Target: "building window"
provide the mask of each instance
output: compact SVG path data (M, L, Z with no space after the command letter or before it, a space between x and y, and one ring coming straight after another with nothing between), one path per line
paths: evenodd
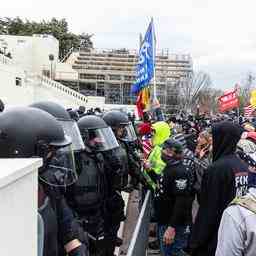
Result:
M22 79L20 77L16 77L15 81L15 85L18 86L22 86Z
M121 80L121 76L119 75L109 75L109 79L112 80Z

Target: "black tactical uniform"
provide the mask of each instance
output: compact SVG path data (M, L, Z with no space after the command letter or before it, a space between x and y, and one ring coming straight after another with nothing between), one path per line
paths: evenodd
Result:
M77 214L78 217L90 239L90 251L96 255L104 255L106 248L106 236L105 223L106 203L108 199L108 187L106 175L104 168L104 160L102 155L105 151L109 151L119 146L111 129L107 125L102 118L92 115L81 117L78 123L79 128L86 146L86 150L78 152L75 155L76 162L78 166L78 182L69 188L67 193L68 201Z
M72 152L70 146L71 140L64 135L63 129L53 116L41 110L27 107L25 108L17 108L5 111L0 118L0 157L11 158L28 158L33 156L42 157L44 161L43 165L39 170L39 181L40 185L39 194L40 213L44 222L45 229L44 240L44 256L58 256L60 252L59 248L64 248L64 246L78 238L78 230L73 217L72 212L66 203L62 193L62 189L76 181L75 168L72 158ZM78 256L87 255L84 247L77 239L78 245L68 254ZM69 162L69 166L64 166L62 161L57 161L60 156ZM70 159L67 155L61 156L64 151L69 152Z
M137 185L140 181L143 185L147 184L142 174L141 169L141 162L138 153L136 145L137 145L137 137L134 129L132 124L129 120L127 115L125 113L118 111L108 111L103 117L107 124L111 127L115 134L122 149L124 149L126 153L126 157L128 164L128 172L132 179L132 185ZM121 154L123 155L124 150Z
M109 185L110 189L107 204L107 209L113 214L107 215L108 221L107 220L108 225L107 228L109 236L116 237L117 239L117 233L121 222L125 219L124 208L125 204L120 191L127 191L131 192L134 186L138 184L137 180L142 177L141 170L141 165L140 160L136 153L134 145L137 139L136 134L131 123L128 118L126 114L119 111L109 111L102 116L104 120L112 129L119 143L120 147L116 149L112 153L112 158L113 156L117 159L115 164L114 161L110 162L105 158L108 165L107 169L111 170L115 170L109 177ZM128 187L128 173L132 178L132 185ZM111 180L115 179L115 185ZM118 169L116 162L120 165Z

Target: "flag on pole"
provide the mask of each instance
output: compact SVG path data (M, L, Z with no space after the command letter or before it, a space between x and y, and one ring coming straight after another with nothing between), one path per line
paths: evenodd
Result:
M244 117L248 118L251 117L251 116L255 109L254 106L250 105L245 107L244 108Z
M154 76L155 62L155 38L154 29L153 18L150 23L139 51L138 62L136 69L136 80L132 87L132 93L137 93L145 87L149 85L150 81L153 77Z
M137 97L136 104L138 115L139 117L143 117L143 111L149 109L150 105L150 92L149 88L143 88L139 93Z

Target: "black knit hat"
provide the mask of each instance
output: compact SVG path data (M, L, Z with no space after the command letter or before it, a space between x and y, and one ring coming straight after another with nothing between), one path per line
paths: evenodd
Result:
M165 149L169 148L170 149L174 149L175 153L181 153L183 152L183 148L182 144L178 141L173 139L169 139L167 140L163 143L163 147L161 148Z

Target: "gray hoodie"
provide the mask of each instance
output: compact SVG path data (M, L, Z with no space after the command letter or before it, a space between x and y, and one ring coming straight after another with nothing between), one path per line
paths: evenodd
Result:
M249 210L241 206L237 205L232 205L227 208L224 212L222 218L218 233L218 243L216 252L215 256L256 256L256 214ZM251 197L256 201L256 188L250 188L246 196Z

